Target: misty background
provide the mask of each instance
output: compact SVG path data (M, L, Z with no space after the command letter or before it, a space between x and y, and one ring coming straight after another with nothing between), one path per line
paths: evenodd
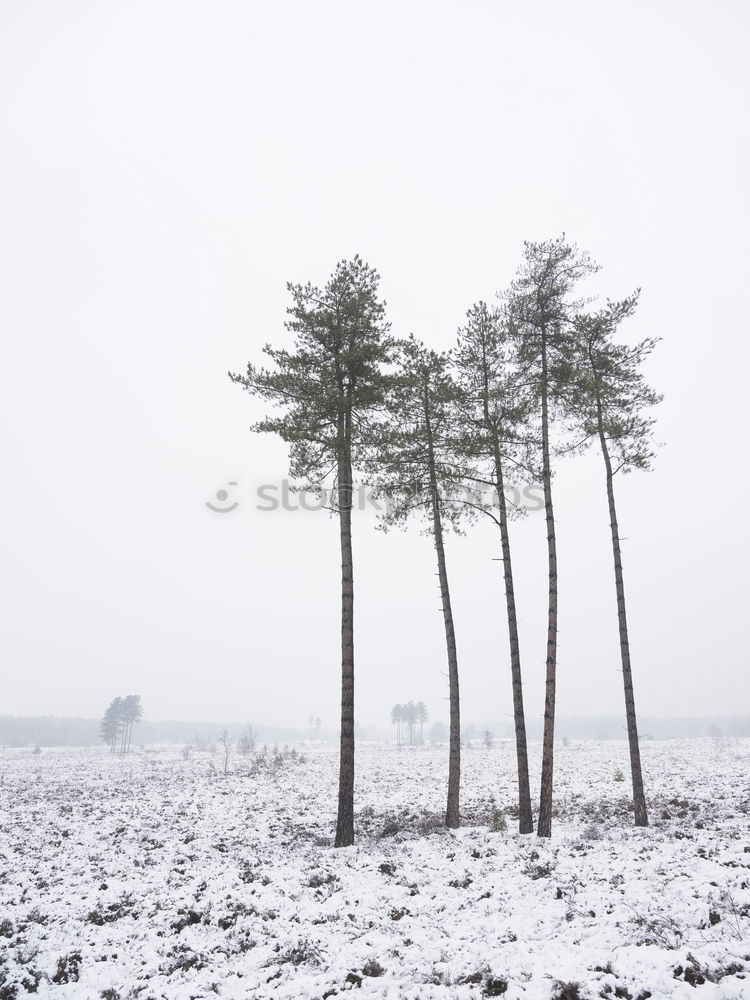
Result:
M139 692L148 718L304 728L311 713L337 729L340 677L338 524L324 512L257 511L256 490L286 476L285 446L247 431L262 409L226 377L259 357L263 342L283 343L287 281L324 282L338 259L358 253L379 269L394 334L413 332L435 348L450 347L468 306L508 285L524 242L566 233L604 266L591 287L605 299L644 289L627 337L663 336L646 372L663 399L656 435L664 443L653 472L620 479L618 493L637 705L644 718L747 715L750 691L746 629L748 530L744 509L747 484L748 64L749 9L743 2L414 4L132 2L128 4L7 0L0 12L0 267L2 271L0 401L3 430L1 715L99 717L115 693ZM356 717L362 726L385 726L394 702L425 700L432 720L447 718L445 656L433 547L416 526L384 535L368 512L354 518ZM623 706L606 501L600 457L564 460L555 479L560 585L558 703L560 716L622 716ZM512 710L498 532L489 521L447 541L461 676L462 715L467 722L510 718ZM546 615L546 541L539 511L512 527L527 714L532 731L542 714ZM226 514L207 509L220 489L239 507Z

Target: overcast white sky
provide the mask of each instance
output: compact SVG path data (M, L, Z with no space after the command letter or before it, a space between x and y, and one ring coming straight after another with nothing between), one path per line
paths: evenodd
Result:
M2 471L2 713L99 715L114 694L141 692L147 717L303 725L310 712L337 726L339 673L337 524L325 514L256 513L253 490L285 474L285 447L248 434L257 406L225 377L258 356L262 342L284 338L285 281L324 281L338 259L358 252L379 269L394 331L447 348L468 306L508 284L525 240L567 233L604 265L595 287L614 297L643 286L642 304L628 336L663 336L648 375L664 396L657 436L666 443L654 470L618 483L637 701L648 716L750 713L747 628L747 500L748 60L750 9L745 2L522 2L302 3L5 0L0 8L0 202ZM415 529L382 537L367 516L355 523L357 719L384 723L394 701L424 698L434 718L447 717L444 642L431 543ZM560 714L617 714L622 702L606 504L598 456L566 462L556 480L561 588L558 702ZM448 544L466 721L505 717L511 710L504 602L495 532L486 525ZM544 523L538 514L513 529L528 716L542 714L546 601ZM222 516L204 506L230 480L238 509Z

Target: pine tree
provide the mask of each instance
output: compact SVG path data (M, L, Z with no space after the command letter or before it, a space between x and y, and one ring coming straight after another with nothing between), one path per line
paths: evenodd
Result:
M417 710L414 703L411 699L405 706L405 717L409 738L410 745L414 745L414 733L417 720Z
M500 532L508 627L516 746L520 833L531 833L533 829L520 651L514 582L508 521L510 515L506 494L507 467L516 465L528 415L528 396L519 385L519 375L512 363L512 346L502 311L480 302L468 311L465 326L459 330L456 364L463 393L466 421L462 450L467 456L489 466L489 478L497 498L497 511L486 510L497 524Z
M581 354L580 365L581 373L578 398L584 433L598 438L604 463L613 555L618 622L632 781L635 825L648 826L648 815L643 782L632 674L619 529L614 490L614 477L619 472L627 473L634 469L649 470L654 453L652 432L654 420L645 412L662 400L646 383L641 369L644 361L653 350L658 340L650 338L631 346L616 343L613 338L619 323L634 313L638 300L637 292L625 300L609 303L605 309L591 314L579 316L577 323Z
M572 326L581 303L572 300L572 292L578 282L597 269L587 254L567 242L564 236L540 243L528 242L524 244L523 262L511 286L507 301L509 329L515 341L517 359L524 381L537 402L541 442L541 469L544 495L548 550L548 613L544 724L540 804L537 832L540 837L551 837L553 783L558 611L557 553L553 501L550 433L553 417L568 405L571 381L575 366L575 337Z
M420 744L424 744L423 731L423 727L425 722L429 721L429 716L427 706L422 700L416 703L417 719L420 726Z
M126 724L125 723L125 702L124 698L118 696L113 700L112 705L113 714L115 719L115 735L113 747L113 753L118 749L120 754L124 753Z
M133 725L142 720L143 714L140 695L130 695L122 699L121 714L122 722L124 730L124 751L129 752L131 746Z
M395 704L391 711L391 723L396 726L396 732L397 746L401 746L401 726L404 716L402 704Z
M99 729L102 740L110 746L110 752L114 754L119 731L119 726L118 707L115 703L120 699L115 699L109 704L99 725Z
M371 456L370 468L376 485L389 496L390 505L382 520L383 527L404 522L412 512L421 512L426 515L436 550L448 664L450 718L449 763L446 826L459 826L460 772L460 707L458 662L452 609L444 546L445 522L458 526L463 513L450 495L463 476L456 463L451 444L455 438L459 390L450 374L450 356L429 350L413 336L401 343L399 375L389 401L391 419L388 425L380 428L380 436Z
M267 345L264 349L273 366L271 370L249 364L245 375L229 374L232 380L254 394L282 408L282 414L259 421L253 430L278 434L290 447L290 474L311 489L321 489L331 469L335 470L332 506L338 516L340 532L342 601L341 620L342 674L338 813L335 843L338 847L351 845L354 839L353 804L354 774L354 593L351 518L353 502L353 469L361 447L382 405L389 378L384 367L390 360L392 347L383 303L378 298L379 274L358 257L340 262L323 290L308 284L288 284L292 299L287 327L295 338L292 351Z

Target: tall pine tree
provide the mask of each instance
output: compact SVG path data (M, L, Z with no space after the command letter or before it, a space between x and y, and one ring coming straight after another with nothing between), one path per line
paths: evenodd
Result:
M654 453L653 430L654 420L647 412L662 399L646 383L642 370L643 363L655 347L658 339L648 338L631 347L614 341L614 335L620 323L634 313L638 300L638 292L624 300L608 303L605 309L578 317L577 326L580 349L580 378L577 398L584 434L598 439L604 464L613 556L619 637L631 771L635 826L648 826L648 816L642 772L631 662L619 528L613 480L617 473L649 469Z
M448 788L445 825L452 828L458 827L460 819L460 706L458 661L453 616L444 542L445 523L458 525L464 511L453 501L456 488L463 480L456 463L454 448L460 391L450 373L450 356L429 350L413 336L401 343L399 367L395 387L389 399L390 422L380 428L380 435L370 461L374 481L388 496L389 502L383 525L402 523L414 512L423 512L435 545L448 666L450 723Z
M557 553L552 484L551 442L550 437L552 421L556 414L567 406L575 367L575 345L574 320L581 304L572 298L572 292L579 281L597 269L587 254L567 242L564 236L540 243L528 242L524 244L523 262L511 286L507 301L509 328L515 341L517 361L524 381L537 403L541 445L541 470L544 496L548 554L548 610L544 724L540 804L537 832L540 837L551 837L553 783L558 614Z
M245 375L229 373L232 380L254 394L280 407L282 413L257 422L253 430L278 434L290 447L290 473L309 488L320 488L332 468L335 475L333 506L339 518L341 559L341 701L340 760L336 847L350 846L354 840L353 800L354 780L354 589L351 520L353 501L353 469L369 427L382 406L388 379L385 368L391 357L392 344L385 319L385 306L378 296L379 274L358 257L340 262L324 288L291 283L287 286L292 298L287 327L294 336L293 350L265 345L264 350L273 366L269 369L249 364Z
M488 307L483 301L468 310L465 325L459 330L456 363L461 386L466 420L463 436L463 450L468 459L489 466L489 476L497 498L497 514L492 508L488 511L499 526L505 589L515 727L519 808L519 833L533 833L533 817L531 803L520 650L509 529L509 509L506 494L506 482L509 477L508 466L514 467L523 448L528 414L528 395L519 384L518 371L512 363L512 346L502 310Z

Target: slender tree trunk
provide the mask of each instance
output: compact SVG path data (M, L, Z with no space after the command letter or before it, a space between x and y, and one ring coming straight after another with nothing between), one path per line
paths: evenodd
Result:
M354 633L353 629L354 595L351 525L352 497L352 473L351 460L348 447L344 447L338 461L338 493L341 557L342 608L341 623L342 673L341 706L340 763L337 828L335 842L335 847L344 847L352 845L354 841L354 718Z
M444 549L442 523L436 478L432 432L429 417L429 405L425 391L425 412L430 474L434 541L437 554L439 580L445 631L448 662L450 719L448 788L446 814L446 827L458 828L460 819L460 706L457 652L449 587Z
M542 408L542 440L543 480L548 548L548 617L545 703L540 803L537 832L539 837L551 837L552 811L556 677L557 609L557 561L554 513L552 497L549 439L548 388L548 373L546 343L546 332L542 332L542 382L541 386Z
M643 827L648 826L648 815L643 782L632 674L619 531L615 501L612 466L604 430L601 402L597 388L597 416L599 437L606 470L606 482L611 531L618 615L619 635L631 769L635 825Z
M496 435L494 439L496 478L499 507L501 542L502 547L510 652L517 760L519 807L519 832L523 834L534 832L530 790L527 743L523 697L520 651L508 525L507 506L504 491L504 483L501 456Z

